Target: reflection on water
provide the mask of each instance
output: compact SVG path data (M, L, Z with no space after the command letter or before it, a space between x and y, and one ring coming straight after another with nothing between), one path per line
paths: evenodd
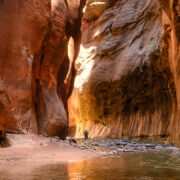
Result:
M26 165L22 167L19 171L11 169L5 169L4 172L0 172L0 179L3 180L61 180L65 179L72 180L137 180L144 180L159 179L164 180L180 179L180 157L171 153L163 153L147 152L145 153L125 153L114 156L99 157L94 159L73 163L67 163L52 165L45 166L28 170L29 169Z
M67 164L55 164L46 166L36 167L36 164L23 164L25 165L21 165L21 167L13 166L14 167L5 168L4 171L0 171L0 180L64 180L68 179ZM33 170L33 166L35 166L34 168Z

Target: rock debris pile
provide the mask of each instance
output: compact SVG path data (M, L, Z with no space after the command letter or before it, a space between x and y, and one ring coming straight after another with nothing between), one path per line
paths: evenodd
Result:
M132 140L128 138L123 138L125 139L90 139L86 141L82 139L77 140L76 139L77 143L72 143L70 144L66 139L65 144L65 145L69 146L71 145L75 147L79 148L83 150L87 150L91 151L96 152L99 154L106 155L116 154L122 152L136 152L155 151L169 151L178 153L179 151L180 153L179 148L177 148L171 145L153 142L140 141Z

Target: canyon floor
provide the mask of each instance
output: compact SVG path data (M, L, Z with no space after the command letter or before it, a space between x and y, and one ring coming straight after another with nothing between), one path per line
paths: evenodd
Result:
M78 148L71 146L67 146L64 141L62 141L56 137L52 138L43 137L43 136L30 135L8 134L7 137L10 146L5 148L0 148L0 173L4 173L4 171L13 173L17 173L25 170L29 171L32 169L40 167L46 165L50 165L54 164L72 162L76 162L80 161L97 156L97 154L89 151L85 151L79 148Z
M10 134L9 134L7 134L8 146L4 148L0 148L0 170L5 166L14 165L22 163L32 163L37 165L46 164L51 164L65 162L75 162L80 161L98 156L107 155L130 152L130 153L137 152L157 151L159 152L166 151L170 151L180 155L180 148L177 148L171 145L160 142L152 142L148 140L144 139L132 139L128 138L114 139L90 139L86 140L82 139L76 139L76 143L70 142L68 137L67 140L62 140L57 137L47 137L35 135Z
M169 169L175 171L172 166L177 168L177 164L179 164L180 158L180 149L168 144L152 142L145 140L125 138L119 139L89 139L85 141L84 139L76 139L76 143L70 143L68 138L64 141L56 137L46 137L34 135L7 134L7 138L10 146L5 148L0 148L0 168L1 180L10 180L14 179L25 180L39 180L41 179L46 180L52 179L56 180L65 179L86 179L86 177L92 177L89 179L96 179L102 176L100 179L106 178L107 173L103 171L109 171L108 176L118 180L119 174L120 174L127 179L135 177L135 172L138 176L137 180L140 177L153 176L160 172L160 178L164 172L157 169L152 173L149 172L150 168L148 163L152 161L152 166L156 166L160 164L162 169L164 166L164 161L169 163ZM148 167L144 170L145 174L143 174L141 170L137 169L143 164L138 164L138 162L147 164ZM130 170L134 173L129 173L129 168L133 161L137 161ZM179 171L173 173L179 177ZM155 164L151 159L156 160ZM128 170L128 178L127 177L127 172Z

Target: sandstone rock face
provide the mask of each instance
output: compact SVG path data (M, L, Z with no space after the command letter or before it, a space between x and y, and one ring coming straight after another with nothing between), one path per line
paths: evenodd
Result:
M77 0L73 1L55 0L4 0L0 2L0 40L0 129L6 129L11 132L16 132L25 133L30 132L41 133L45 135L57 135L64 137L67 132L68 121L65 102L67 101L69 90L65 91L66 87L70 87L72 77L69 77L68 83L64 84L64 80L66 77L69 67L68 51L67 46L70 36L74 38L74 34L76 31L76 36L75 43L80 43L80 20L83 1ZM62 100L63 91L65 93Z
M133 0L129 1L123 0L117 0L113 1L103 0L96 1L92 0L88 0L84 9L82 21L82 36L80 52L76 61L75 65L77 72L72 95L69 101L70 117L70 124L75 125L75 123L71 123L76 121L76 137L81 137L86 128L89 132L90 137L110 137L133 136L170 136L169 140L177 142L178 139L174 136L173 129L176 128L179 132L179 116L177 112L177 108L179 103L178 76L178 65L179 53L179 39L178 18L171 14L175 13L172 9L168 9L167 3L163 1L159 2L156 0ZM163 17L166 13L168 20L169 26L175 29L173 35L166 35L167 30ZM168 53L168 49L175 52L171 58L172 52ZM176 2L176 6L170 6L177 10L178 6ZM173 19L177 19L175 25ZM171 40L175 42L168 44ZM169 18L170 15L174 17Z
M9 130L15 132L26 132L32 127L34 131L37 131L36 122L36 117L33 106L31 85L32 67L34 56L40 52L44 37L47 32L48 20L50 17L50 2L46 0L38 1L32 0L22 1L16 1L9 0L5 1L0 1L0 27L1 31L0 36L0 81L1 87L0 91L1 93L0 98L1 110L0 108L1 118L9 122L5 124Z
M180 120L180 70L180 66L179 62L180 58L180 1L178 0L168 0L162 1L164 0L159 0L160 3L163 10L162 21L163 26L164 28L164 32L162 40L161 47L163 53L162 54L163 59L169 61L169 65L174 78L176 93L177 97L176 102L177 102L177 106L176 110L174 114L174 117L172 121L170 121L168 132L171 136L170 137L170 141L180 146L180 124L179 126Z

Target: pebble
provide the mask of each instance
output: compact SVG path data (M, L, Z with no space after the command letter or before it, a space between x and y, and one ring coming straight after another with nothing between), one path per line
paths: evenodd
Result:
M92 144L92 146L100 146L97 144Z
M122 152L136 152L155 151L168 151L179 152L180 154L180 149L172 146L172 145L165 144L152 142L147 142L131 140L130 138L126 138L122 139L89 139L85 141L82 139L77 140L77 144L75 146L83 150L94 151L98 153L99 154L105 155L107 154L111 155L112 154L116 154ZM69 142L65 141L64 145L70 145Z
M145 144L146 147L151 148L155 147L155 145L153 144Z
M132 141L128 138L124 138L123 141L125 142L127 142Z

